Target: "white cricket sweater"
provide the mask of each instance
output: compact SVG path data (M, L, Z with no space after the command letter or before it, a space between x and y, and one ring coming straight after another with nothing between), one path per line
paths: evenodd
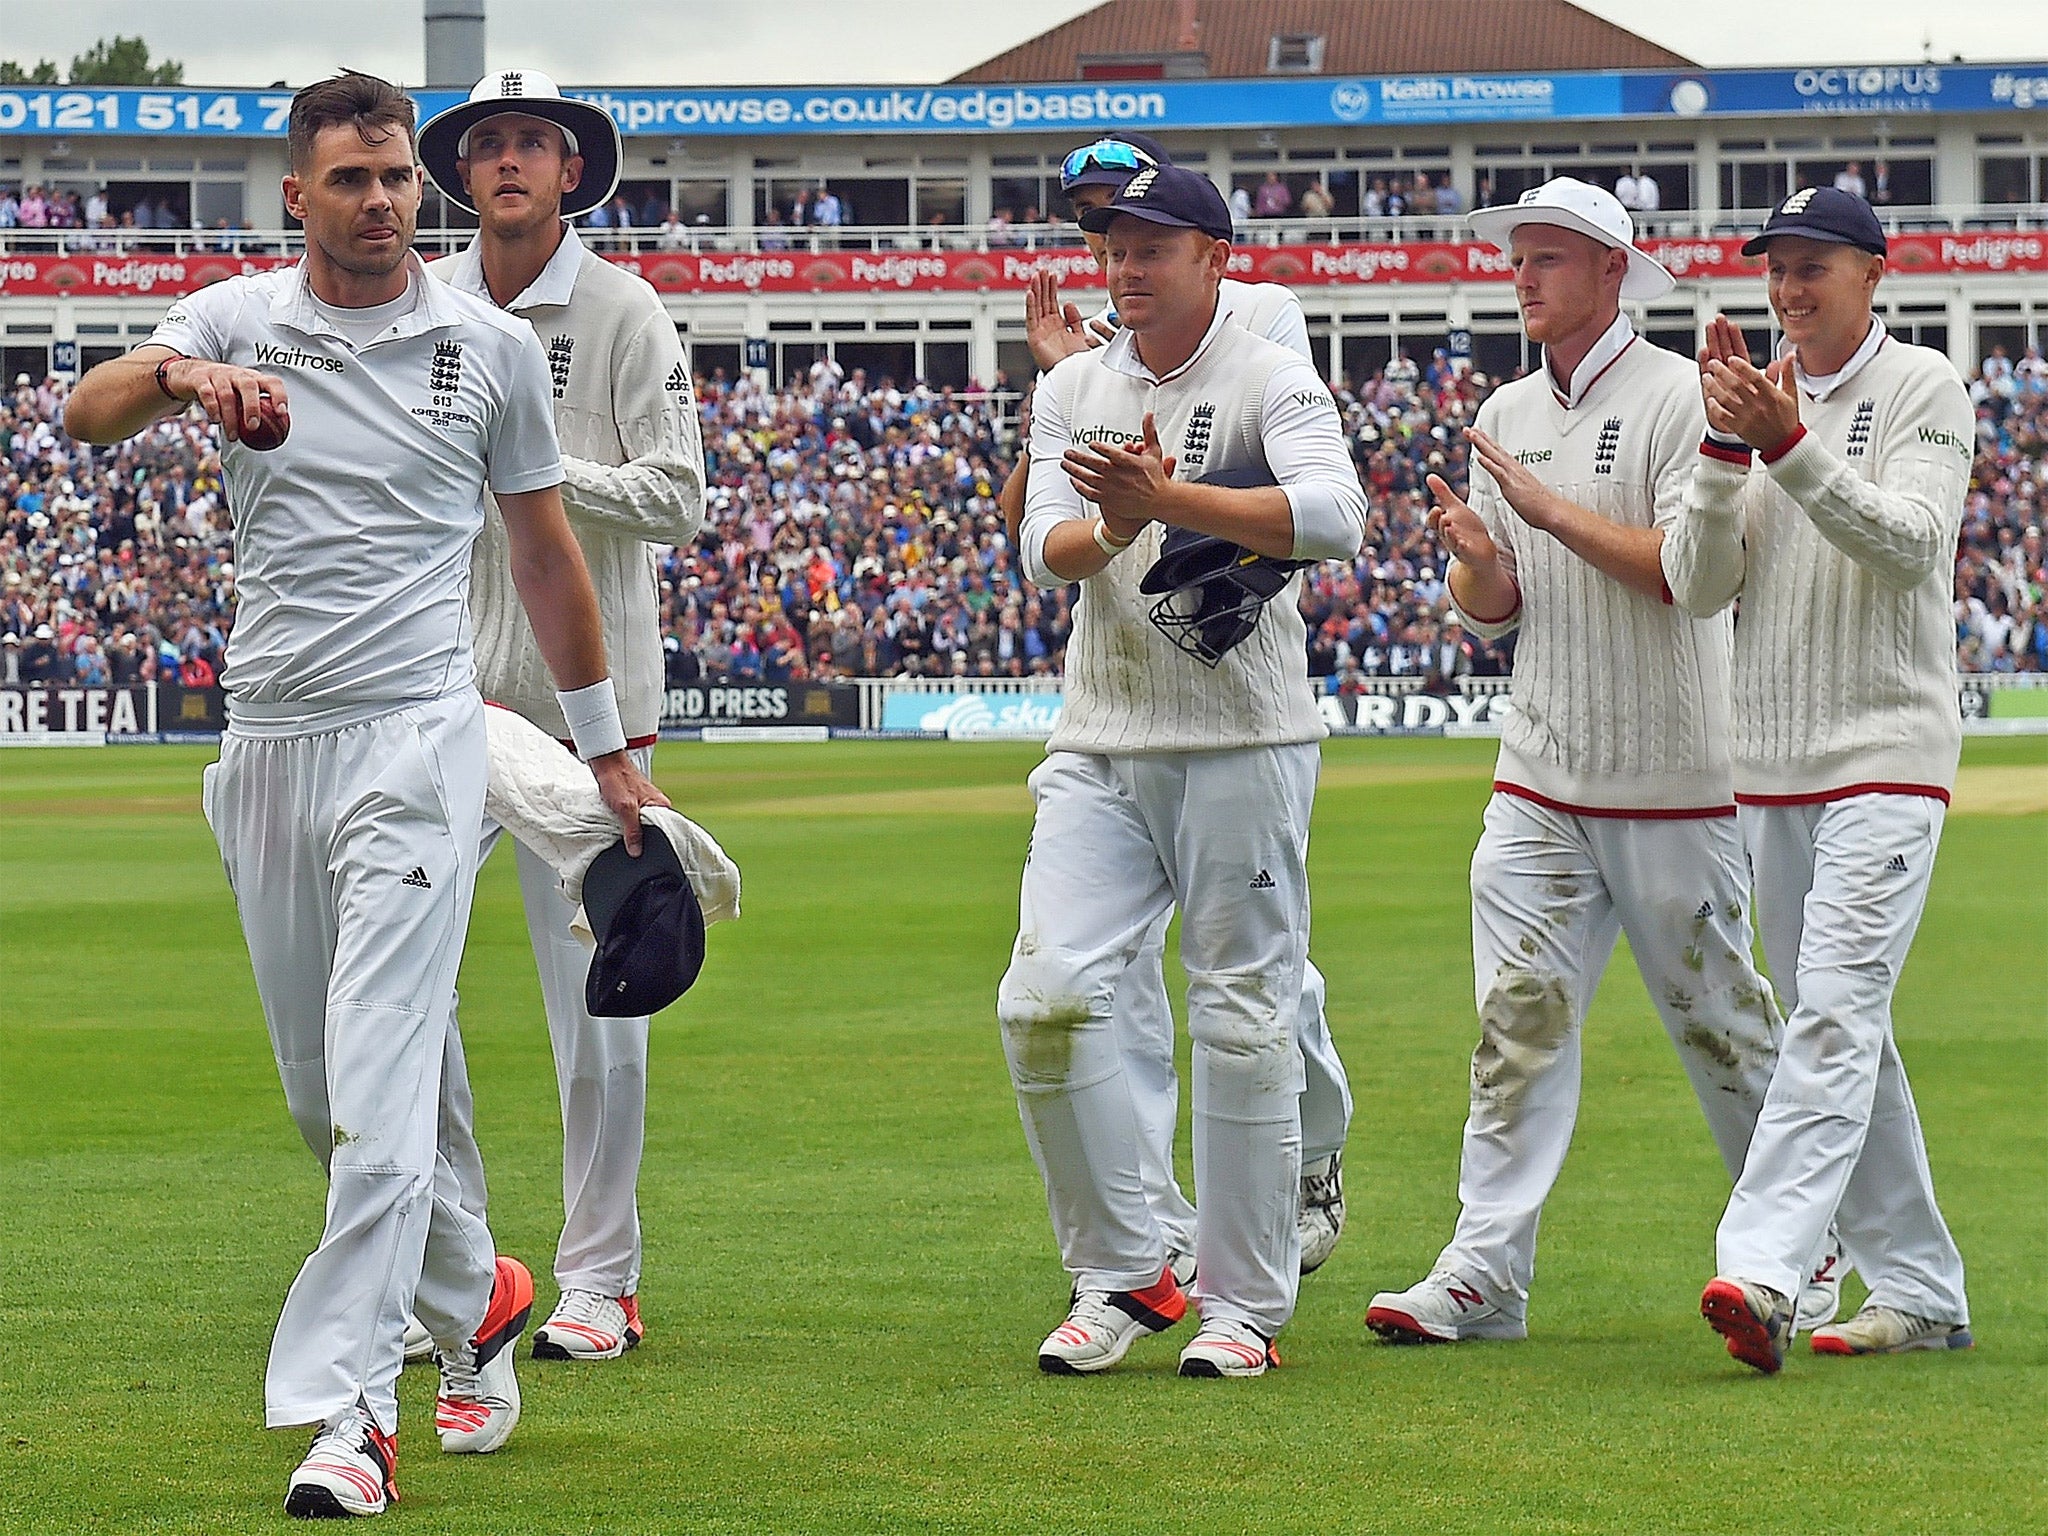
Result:
M589 252L568 229L541 275L505 309L531 322L546 349L565 478L561 488L567 517L588 565L602 621L607 659L628 740L642 745L656 736L665 693L655 546L685 543L703 522L704 459L689 370L674 326L648 283ZM492 503L471 562L471 603L479 686L485 698L515 710L559 739L569 736L551 677L511 578L509 543L501 516ZM457 289L490 300L477 242L429 265L429 270Z
M1729 622L1726 616L1703 618L1622 584L1519 518L1475 457L1470 502L1488 526L1522 595L1516 614L1460 614L1469 628L1489 639L1520 627L1496 773L1497 787L1569 810L1622 815L1721 814L1733 810L1729 730ZM1683 508L1704 423L1696 366L1618 327L1614 338L1626 342L1569 409L1553 390L1548 367L1494 391L1479 411L1477 424L1568 500L1624 526L1669 528Z
M1750 466L1748 450L1702 444L1691 503L1667 539L1666 573L1680 599L1708 609L1742 596L1734 643L1734 764L1737 799L1761 804L1823 801L1877 788L1949 799L1962 742L1951 600L1953 562L1973 458L1974 414L1954 367L1937 351L1886 337L1860 368L1836 377L1822 399L1799 390L1802 430L1790 447ZM1730 570L1692 555L1701 543L1724 542L1730 530L1745 533L1746 555Z
M1221 470L1261 466L1287 493L1295 511L1297 559L1349 558L1363 543L1366 504L1333 400L1307 360L1246 330L1221 306L1190 362L1162 380L1145 368L1129 332L1104 348L1067 357L1040 382L1031 443L1034 464L1021 531L1026 575L1041 585L1061 581L1042 561L1046 535L1059 521L1096 515L1058 465L1070 445L1139 440L1148 411L1178 480L1196 480ZM1264 606L1254 632L1212 669L1177 649L1149 618L1157 598L1139 592L1140 579L1160 555L1165 529L1152 523L1101 572L1083 581L1067 652L1063 709L1047 749L1119 754L1200 751L1317 741L1327 733L1307 678L1305 625L1298 606L1298 578Z

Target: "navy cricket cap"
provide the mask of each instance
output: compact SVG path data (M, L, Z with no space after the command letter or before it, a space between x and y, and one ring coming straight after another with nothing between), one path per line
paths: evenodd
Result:
M585 1002L593 1017L644 1017L670 1005L696 981L705 957L705 924L701 905L674 848L657 827L642 822L642 853L637 859L628 854L622 839L600 854L583 877L584 911L597 942L586 978Z
M1887 255L1888 241L1877 215L1863 198L1835 188L1800 188L1771 212L1761 232L1741 246L1743 255L1762 255L1770 241L1780 236L1800 236L1819 241L1850 245L1876 255Z
M1162 225L1197 229L1216 239L1230 240L1233 230L1231 215L1223 197L1205 174L1169 165L1142 170L1130 178L1109 203L1083 213L1078 223L1090 233L1105 234L1116 217L1126 214Z

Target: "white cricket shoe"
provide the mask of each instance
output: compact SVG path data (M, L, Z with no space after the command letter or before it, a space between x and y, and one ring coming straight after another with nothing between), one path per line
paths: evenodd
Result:
M1847 1270L1842 1243L1832 1224L1828 1230L1825 1250L1814 1270L1801 1286L1795 1311L1795 1332L1810 1332L1819 1327L1833 1323L1839 1314L1841 1286Z
M519 1419L521 1399L514 1367L516 1344L529 1319L533 1303L531 1272L518 1259L498 1256L493 1292L483 1322L469 1344L457 1351L436 1353L441 1377L435 1423L444 1453L487 1454L503 1446Z
M403 1341L404 1361L409 1364L429 1359L434 1353L434 1344L430 1334L414 1315L407 1314Z
M1527 1336L1526 1319L1511 1313L1488 1295L1480 1285L1439 1267L1422 1281L1401 1292L1380 1292L1372 1298L1365 1320L1370 1329L1392 1344L1414 1344L1456 1342L1479 1339L1522 1340Z
M1195 1255L1191 1252L1170 1251L1168 1257L1168 1267L1176 1282L1184 1292L1191 1291L1194 1284L1197 1272Z
M381 1514L400 1497L395 1485L396 1437L382 1434L360 1405L317 1432L307 1455L289 1479L285 1508L289 1515L299 1518L369 1517Z
M1205 1323L1179 1356L1179 1376L1196 1378L1255 1377L1280 1364L1279 1356L1272 1340L1248 1324L1224 1319Z
M1822 1327L1813 1333L1809 1345L1815 1354L1838 1355L1969 1349L1974 1347L1974 1339L1967 1325L1922 1317L1885 1306L1867 1304L1844 1323Z
M1154 1285L1143 1290L1119 1292L1087 1291L1077 1293L1067 1318L1041 1343L1038 1359L1040 1369L1049 1374L1087 1374L1107 1369L1119 1362L1138 1338L1170 1329L1185 1317L1189 1303L1169 1268Z
M1298 1223L1301 1253L1299 1273L1305 1276L1320 1267L1330 1257L1343 1231L1345 1211L1342 1183L1342 1154L1340 1150L1304 1166L1301 1183Z
M533 1359L595 1361L614 1359L638 1345L644 1335L636 1296L613 1298L594 1291L571 1289L563 1292L552 1314L535 1334L531 1352Z

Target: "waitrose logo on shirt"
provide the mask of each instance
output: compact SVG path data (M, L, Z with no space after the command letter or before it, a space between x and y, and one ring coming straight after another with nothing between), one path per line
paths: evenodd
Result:
M1952 449L1966 459L1972 458L1972 447L1968 440L1947 428L1921 427L1918 431L1919 442Z

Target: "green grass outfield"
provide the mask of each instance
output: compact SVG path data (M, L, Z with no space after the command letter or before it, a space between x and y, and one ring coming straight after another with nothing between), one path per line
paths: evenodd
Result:
M2027 1532L2048 1529L2048 1057L2042 946L2048 930L2048 742L1975 740L1896 1014L1946 1210L1971 1269L1976 1352L1846 1361L1798 1355L1770 1381L1733 1364L1696 1314L1726 1182L1634 970L1618 957L1591 1017L1577 1145L1548 1211L1528 1343L1404 1351L1377 1345L1360 1322L1371 1292L1419 1279L1450 1229L1473 1024L1464 882L1492 759L1485 742L1332 742L1314 828L1315 946L1359 1104L1348 1159L1349 1231L1331 1263L1305 1285L1281 1371L1255 1382L1183 1382L1172 1373L1182 1329L1097 1380L1041 1377L1033 1355L1067 1296L992 1021L1028 824L1025 745L663 746L657 779L720 837L746 870L746 918L714 933L704 980L656 1024L644 1201L648 1342L618 1365L521 1365L526 1414L510 1446L490 1458L441 1457L431 1436L431 1374L407 1372L398 1505L384 1527L424 1533L747 1532ZM262 1364L280 1297L320 1226L322 1182L284 1113L231 903L196 802L202 749L0 753L0 1532L217 1532L281 1530L283 1485L306 1437L259 1429ZM461 987L498 1239L547 1278L560 1207L556 1091L509 858L485 870Z

